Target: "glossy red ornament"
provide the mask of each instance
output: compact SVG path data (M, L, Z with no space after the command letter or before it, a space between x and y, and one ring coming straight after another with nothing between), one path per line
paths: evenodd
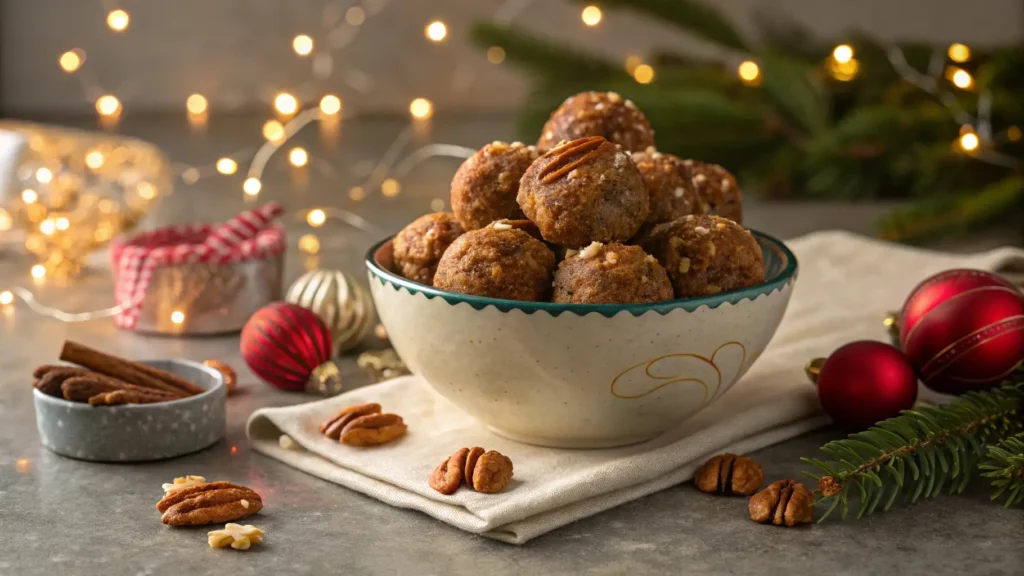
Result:
M240 345L241 355L251 370L268 384L289 391L306 391L327 394L334 394L340 391L340 372L331 360L332 344L330 331L317 314L300 306L283 302L276 302L259 309L248 321L241 332Z
M901 347L917 370L924 384L937 391L949 394L961 394L971 390L984 389L999 384L1024 360L1024 295L1011 283L994 274L977 270L950 270L927 279L914 289L903 308L900 331Z
M862 430L882 420L896 416L903 410L912 408L916 400L918 378L909 360L897 349L885 343L874 341L856 341L840 347L824 362L817 377L817 385L819 398L824 409L838 426L852 430Z

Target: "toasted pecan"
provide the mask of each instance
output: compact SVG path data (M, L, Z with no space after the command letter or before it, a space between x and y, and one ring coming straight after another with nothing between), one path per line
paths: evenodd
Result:
M406 434L407 427L401 417L395 414L369 414L352 419L342 430L340 436L340 442L352 446L373 446L388 443Z
M461 448L441 463L433 472L429 478L428 482L431 488L445 495L451 495L458 489L462 482L465 464L470 449L465 448Z
M348 423L358 417L370 414L381 413L381 404L373 403L366 404L354 405L343 408L324 421L319 428L320 433L332 439L339 440L342 431Z

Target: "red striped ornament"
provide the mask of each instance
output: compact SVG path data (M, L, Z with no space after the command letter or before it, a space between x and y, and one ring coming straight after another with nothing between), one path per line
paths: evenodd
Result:
M268 384L287 391L302 391L333 396L341 391L341 381L339 367L331 360L332 344L330 331L317 314L299 306L283 302L275 302L260 309L252 316L243 328L240 339L240 349L242 357L251 370Z
M927 279L914 289L904 305L901 315L900 341L904 352L915 367L923 383L931 389L948 394L960 394L997 385L1009 376L1024 360L1024 296L1012 283L986 271L961 269L944 272Z

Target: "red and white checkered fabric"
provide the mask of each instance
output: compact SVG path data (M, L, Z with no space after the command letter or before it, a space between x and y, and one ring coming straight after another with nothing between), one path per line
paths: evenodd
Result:
M167 227L117 240L112 244L111 252L115 282L115 297L117 304L126 308L114 318L116 326L129 329L134 328L151 277L158 267L194 263L234 263L276 257L282 254L285 248L284 228L270 223L283 211L280 205L272 203L243 213L221 225L197 224Z

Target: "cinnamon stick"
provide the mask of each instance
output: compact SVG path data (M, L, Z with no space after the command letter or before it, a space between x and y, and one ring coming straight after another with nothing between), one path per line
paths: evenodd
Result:
M133 395L151 398L153 402L177 400L182 396L173 393L131 385L101 374L86 371L84 375L71 377L66 380L61 386L62 395L65 399L75 402L91 402L92 397L104 393L109 393L119 391L128 392Z
M128 383L173 393L183 396L198 394L204 391L201 387L169 372L100 352L73 341L66 341L60 356L62 360L83 366L101 374L113 377Z
M68 366L54 366L46 366L47 370L43 371L37 369L34 374L38 379L34 384L35 388L48 395L59 398L63 398L62 385L68 379L89 374L89 371L83 368Z
M100 393L88 398L88 404L95 406L107 406L127 404L143 404L164 402L174 398L168 398L167 395L158 391L146 389L139 389L135 390L117 390L109 392Z

